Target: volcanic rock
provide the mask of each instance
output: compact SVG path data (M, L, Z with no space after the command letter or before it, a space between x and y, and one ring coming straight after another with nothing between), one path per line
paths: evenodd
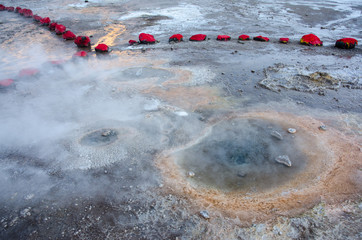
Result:
M288 156L286 155L283 155L279 156L276 158L275 159L276 162L283 164L289 167L293 166L292 165L292 164Z

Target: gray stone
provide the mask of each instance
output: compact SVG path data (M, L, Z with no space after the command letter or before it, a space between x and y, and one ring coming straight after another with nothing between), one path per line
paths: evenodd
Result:
M326 131L327 129L328 128L324 125L320 125L322 126L319 126L319 129L323 131Z
M273 233L276 235L282 235L282 233L280 229L278 228L280 227L274 226L273 229Z
M277 139L279 140L283 140L283 139L282 135L278 132L276 131L272 131L271 135Z
M288 156L286 155L283 155L279 156L276 158L275 159L276 162L283 164L289 167L293 166L292 165L292 164Z
M296 133L296 129L292 128L288 128L288 133L295 134Z
M29 211L31 211L31 207L29 207L24 209L20 212L20 216L23 217L31 216L31 212Z
M103 131L101 135L104 137L110 136L112 133L112 131L110 130L105 130L104 133Z
M202 211L200 211L200 215L205 219L210 219L210 216L208 211L204 210Z

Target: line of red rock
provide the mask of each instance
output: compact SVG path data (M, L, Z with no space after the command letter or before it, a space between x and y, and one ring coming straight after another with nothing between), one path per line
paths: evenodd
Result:
M74 40L74 43L79 47L90 47L90 40L88 36L80 36L76 37L76 35L70 31L66 31L66 27L62 25L55 22L51 22L50 18L48 17L43 18L37 15L33 15L32 10L28 9L23 9L19 7L6 7L0 3L0 11L18 12L19 14L29 18L33 17L34 20L41 23L41 25L45 26L49 26L49 29L55 31L57 35L62 35L65 40ZM355 47L358 43L357 39L351 38L344 38L336 40L335 47L346 49L350 49ZM303 36L300 40L301 44L316 46L322 46L323 42L314 34L308 34ZM157 43L153 35L144 33L139 34L139 41L134 40L130 40L129 43L130 45L139 44L152 44ZM204 34L197 34L190 37L189 41L205 41L208 37ZM174 34L169 38L169 42L178 42L183 41L183 36L180 34ZM109 47L105 44L100 44L95 47L96 52L109 52ZM230 41L231 37L227 35L218 35L217 40L220 41ZM268 42L269 38L261 36L257 36L252 39L256 41ZM250 37L247 35L240 35L238 38L239 41L243 41L250 40ZM280 38L278 42L286 44L289 42L289 38Z
M75 44L79 47L85 47L87 48L91 46L91 42L89 36L77 36L72 32L68 30L65 26L56 22L51 22L51 18L47 17L42 18L41 16L34 15L31 9L28 9L19 7L13 8L15 7L6 7L0 3L0 11L6 11L18 13L23 16L27 18L33 18L35 22L39 22L43 26L48 26L50 31L54 31L58 35L62 35L63 39L68 40L73 40ZM99 44L95 47L95 51L98 52L104 53L109 51L109 47L105 44ZM86 52L84 51L81 53L77 52L74 56L84 57L87 56Z
M300 39L300 43L305 45L316 46L323 46L323 42L314 34L307 34ZM133 40L129 40L129 45L142 44L153 44L157 42L152 34L141 33L139 36L139 41ZM336 47L344 49L350 49L355 47L358 43L357 39L351 38L343 38L336 41L335 46ZM207 35L203 34L197 34L190 37L188 41L203 41L207 40ZM179 34L174 34L169 38L169 42L179 42L183 41L183 35ZM218 35L216 40L221 41L230 41L231 37L227 35ZM257 36L252 39L256 41L269 42L269 38L262 36ZM243 34L238 37L238 41L246 41L251 39L250 36ZM289 38L280 38L278 42L286 44L289 42Z
M28 9L23 9L19 7L6 7L0 3L0 11L6 11L18 13L23 16L28 18L32 18L43 26L48 26L50 31L54 31L58 35L62 35L63 39L68 40L73 40L76 45L81 48L89 48L91 45L91 39L87 36L76 36L73 32L66 30L65 26L56 22L51 22L49 17L42 18L42 17L33 14L32 10ZM314 34L307 34L300 39L300 43L302 44L314 46L322 46L323 42ZM343 38L336 41L335 46L336 47L344 49L350 49L358 45L358 41L353 38ZM130 45L139 44L154 44L157 42L152 34L141 33L139 36L139 41L133 40L128 41ZM19 78L35 76L40 73L38 69L29 68L31 69L24 69L20 71L18 76ZM14 79L5 79L0 81L0 90L10 88L14 86ZM204 34L197 34L190 37L188 41L205 41L208 37ZM95 47L95 51L103 53L109 52L109 47L105 44L99 44ZM169 42L179 42L183 41L183 35L179 34L174 34L169 38ZM221 41L230 41L231 37L227 35L218 35L216 40ZM87 51L79 51L72 56L75 57L87 57ZM252 39L256 41L268 42L269 38L261 36L257 36ZM251 39L250 36L243 34L238 37L238 41L247 41ZM289 38L280 38L278 42L286 44L289 42ZM56 65L63 63L58 61L52 61L51 63Z

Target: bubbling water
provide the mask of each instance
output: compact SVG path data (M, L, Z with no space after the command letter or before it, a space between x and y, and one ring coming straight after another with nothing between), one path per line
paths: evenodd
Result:
M295 139L295 135L288 134L282 127L274 123L259 119L231 119L213 126L212 131L200 141L198 143L175 154L176 162L183 170L182 171L195 173L195 177L189 178L190 182L194 185L209 188L214 188L223 191L248 190L248 191L263 190L287 182L304 169L308 161L307 157L299 150ZM284 155L289 156L292 165L289 167L276 161L278 157ZM276 138L272 133L277 131L283 139Z

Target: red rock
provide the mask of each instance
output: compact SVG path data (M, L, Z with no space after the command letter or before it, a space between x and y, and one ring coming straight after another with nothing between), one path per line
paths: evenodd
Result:
M42 19L41 18L40 23L44 26L48 26L49 25L51 21L49 17L46 17Z
M318 46L322 46L323 44L323 43L316 35L312 34L307 34L309 35L305 35L301 38L300 43L306 45Z
M33 15L33 17L34 21L39 22L42 20L42 17L41 17L37 15Z
M49 30L52 30L50 31L54 30L55 30L55 29L58 24L55 22L53 22L49 24Z
M141 33L139 36L139 42L142 44L154 44L156 41L153 35L144 33Z
M14 80L12 79L2 79L4 80L0 80L0 87L8 87L13 84Z
M50 64L57 66L61 65L67 62L65 61L67 60L54 60L50 61Z
M78 36L74 41L75 44L79 47L89 47L90 45L90 38L87 36Z
M14 12L14 7L7 7L7 11L10 12Z
M268 42L269 40L269 38L261 36L257 36L253 38L253 40L258 41Z
M135 45L133 44L139 43L135 40L129 40L129 45Z
M39 70L35 68L25 68L27 69L22 69L19 73L19 77L33 76L39 73Z
M175 34L173 35L169 38L169 42L179 42L183 41L183 35L179 34Z
M207 36L203 34L197 34L192 36L191 36L189 40L192 41L202 41L206 40L206 38Z
M84 51L80 51L76 53L72 56L75 57L87 57L88 56L87 52Z
M344 38L337 40L335 44L335 47L345 49L351 49L355 47L357 44L358 46L358 41L356 39L352 38Z
M6 7L4 5L0 4L0 11L2 11L6 10Z
M64 38L62 39L69 40L74 40L76 37L76 35L70 31L65 31L67 32L63 33L62 37Z
M16 7L15 10L16 14L17 13L23 8L17 7Z
M217 38L218 41L228 41L232 38L230 36L226 35L218 35Z
M101 52L104 53L109 51L109 47L105 44L99 44L95 47L95 51L97 52Z
M238 40L243 40L241 41L250 40L250 36L248 35L240 35L238 38Z
M33 17L33 13L32 10L28 9L23 9L22 14L23 16L29 18Z
M57 35L61 35L61 34L65 33L66 29L67 28L63 25L59 24L57 24L55 28L55 31Z
M289 38L280 38L279 41L281 43L287 44L289 42Z

